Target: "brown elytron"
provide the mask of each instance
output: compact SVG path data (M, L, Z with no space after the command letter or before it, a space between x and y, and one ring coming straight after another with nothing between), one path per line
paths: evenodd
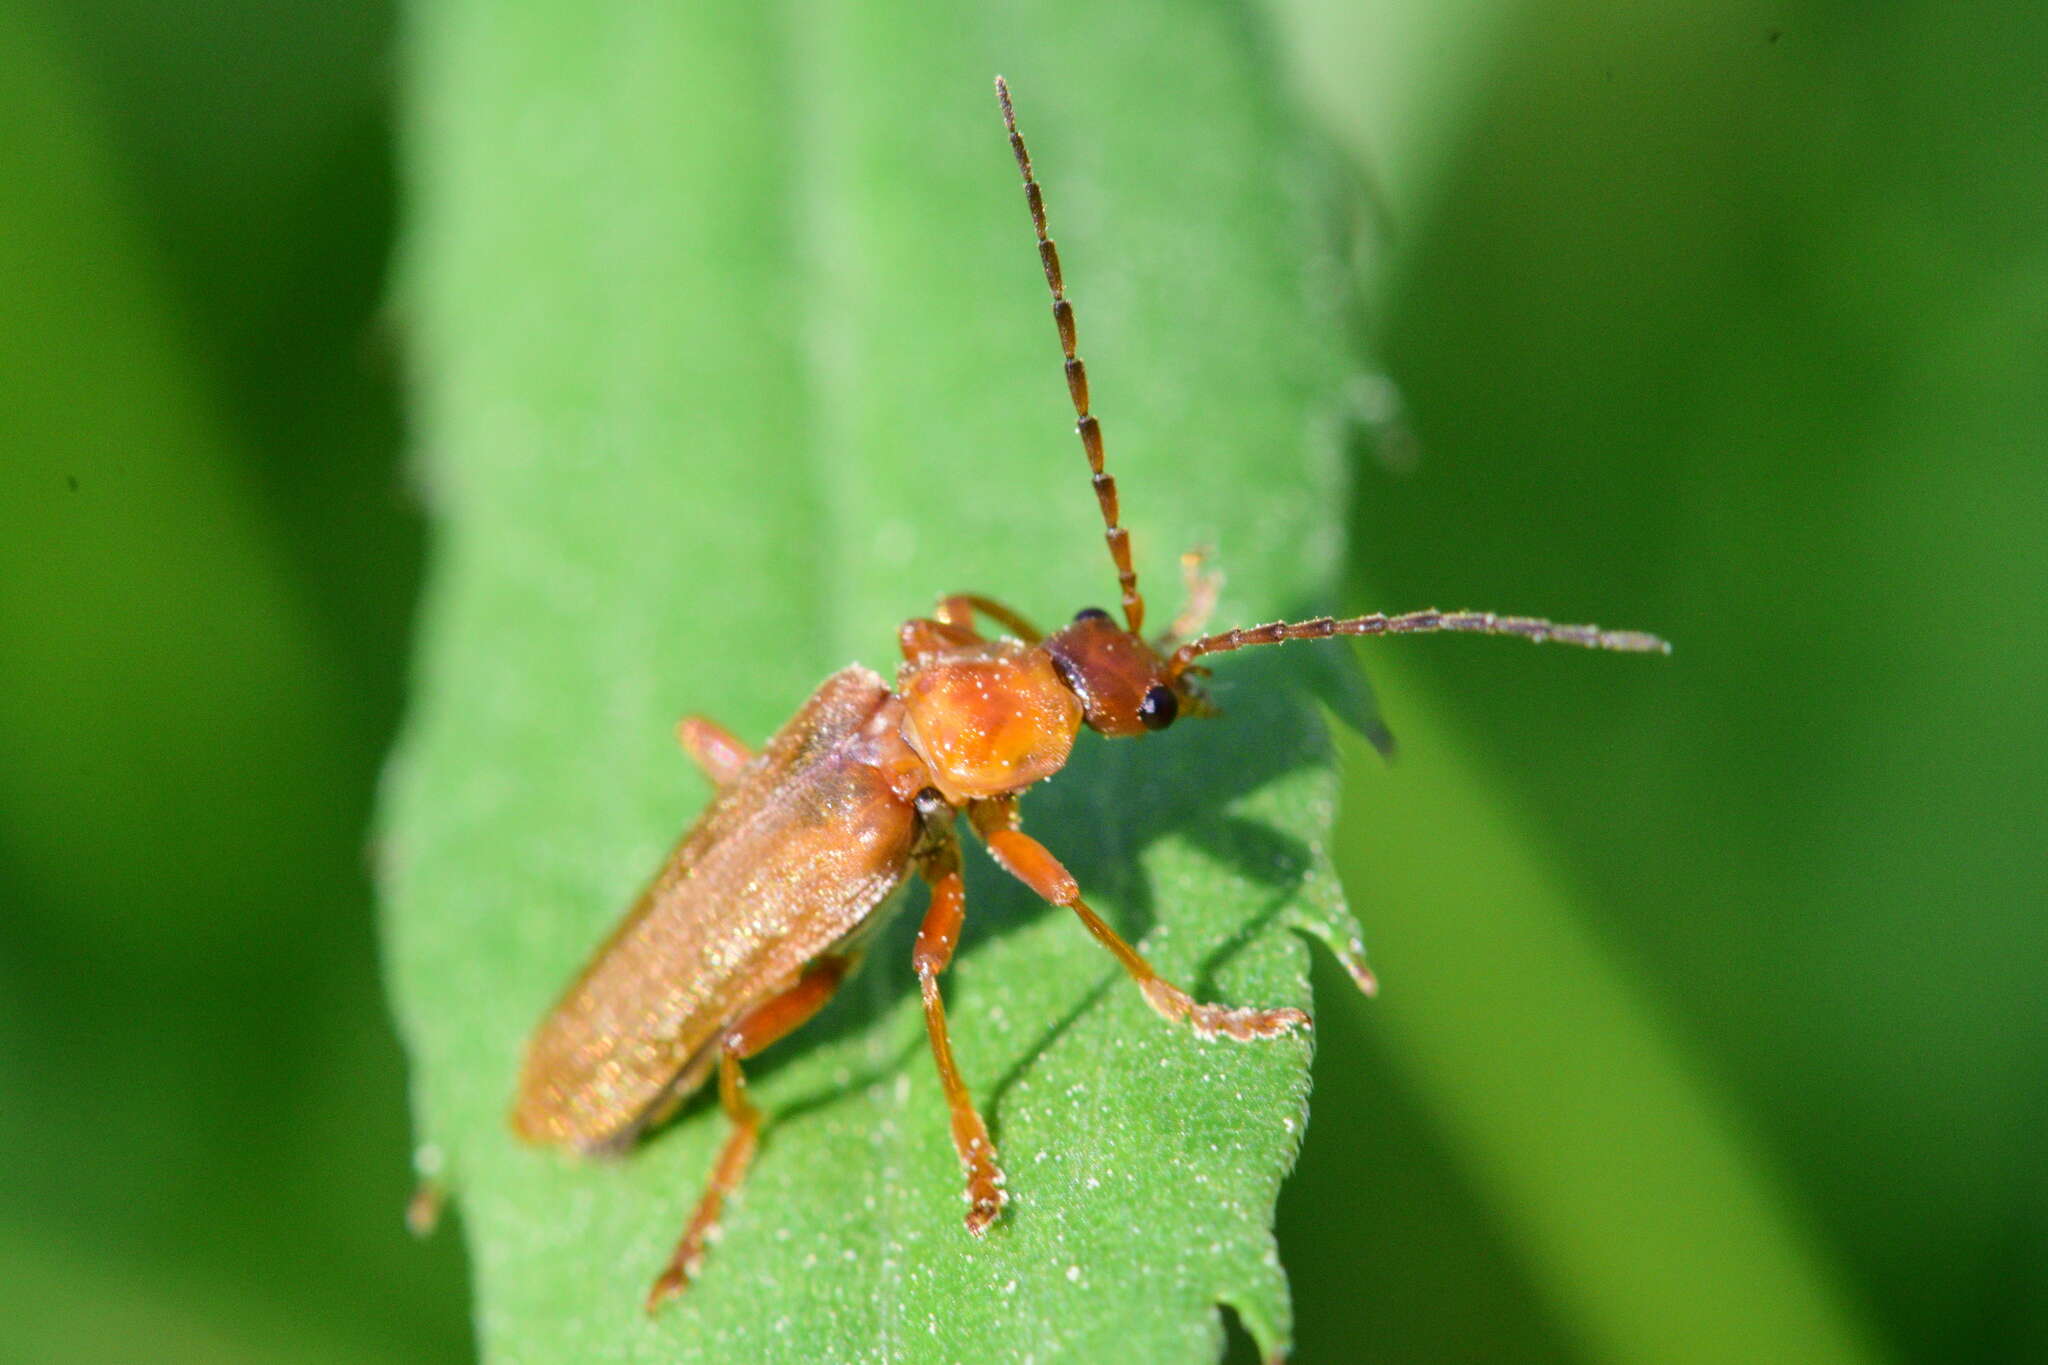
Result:
M650 1310L694 1277L727 1197L741 1181L757 1147L761 1117L747 1097L741 1062L810 1020L840 984L891 896L914 871L931 890L913 961L964 1178L968 1231L983 1234L1008 1199L996 1150L953 1059L939 977L952 957L966 910L955 816L962 813L996 864L1048 902L1069 908L1124 968L1154 1011L1205 1038L1268 1039L1309 1024L1302 1010L1203 1004L1166 980L1083 901L1078 884L1051 852L1021 829L1017 796L1064 766L1082 725L1112 737L1166 729L1181 714L1208 714L1196 659L1249 647L1344 635L1462 632L1519 636L1619 651L1668 651L1655 636L1488 613L1431 611L1269 624L1201 636L1216 585L1188 558L1189 603L1163 637L1145 639L1143 601L1076 343L1075 324L1037 182L1002 79L996 92L1023 181L1082 442L1122 595L1123 623L1092 607L1049 636L1004 604L970 594L951 595L898 632L902 661L893 685L858 665L831 676L757 756L710 720L686 718L677 738L718 787L714 798L625 917L543 1021L528 1045L511 1122L524 1139L587 1151L618 1150L666 1116L717 1071L720 1102L733 1127L679 1244L647 1296ZM982 635L977 615L1005 633Z

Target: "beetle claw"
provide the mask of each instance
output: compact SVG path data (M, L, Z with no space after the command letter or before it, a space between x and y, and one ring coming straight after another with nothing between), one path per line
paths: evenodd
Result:
M999 1191L994 1198L975 1198L965 1218L965 1225L968 1231L978 1238L984 1236L990 1226L999 1215L1006 1201L1006 1195Z
M656 1315L667 1301L681 1294L689 1284L689 1278L681 1264L670 1264L651 1286L644 1303L644 1311L650 1316Z

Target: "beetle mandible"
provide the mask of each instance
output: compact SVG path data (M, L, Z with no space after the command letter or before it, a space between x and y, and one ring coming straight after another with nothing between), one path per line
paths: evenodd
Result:
M954 594L898 632L902 660L894 685L857 664L830 676L758 755L712 721L692 716L678 725L679 742L717 787L713 800L529 1041L511 1120L521 1138L590 1152L622 1150L716 1074L720 1103L732 1126L691 1220L646 1299L650 1312L696 1275L725 1200L742 1180L756 1148L762 1118L748 1098L740 1063L809 1021L846 977L891 895L915 872L931 892L913 955L929 1036L965 1178L968 1231L983 1234L1008 1201L999 1157L952 1056L939 978L955 950L965 910L956 815L963 815L996 863L1047 902L1070 909L1125 969L1155 1012L1208 1038L1271 1039L1310 1023L1302 1010L1204 1004L1167 981L1089 907L1059 859L1019 827L1018 794L1064 767L1082 725L1113 738L1165 730L1181 716L1211 714L1197 659L1253 646L1338 636L1455 632L1506 635L1620 651L1669 651L1654 635L1488 613L1427 611L1278 622L1202 635L1217 583L1188 559L1188 606L1160 637L1144 636L1145 610L1076 339L1075 323L1041 196L1003 79L996 94L1027 199L1081 441L1121 590L1121 622L1092 607L1048 635L1006 605L974 594ZM975 628L979 616L1004 632L987 637Z

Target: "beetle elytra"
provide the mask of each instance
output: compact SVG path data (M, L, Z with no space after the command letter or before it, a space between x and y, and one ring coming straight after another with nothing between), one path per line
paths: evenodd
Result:
M678 725L679 743L715 783L716 794L630 910L542 1022L528 1044L511 1120L525 1140L584 1151L621 1150L715 1075L730 1130L699 1203L646 1301L650 1311L696 1276L725 1200L740 1183L756 1151L762 1117L748 1098L741 1063L811 1019L845 978L890 896L914 873L930 888L913 964L964 1179L968 1231L983 1234L1008 1199L998 1153L953 1058L939 979L956 947L965 910L957 817L963 817L997 864L1046 901L1072 911L1162 1017L1206 1037L1266 1040L1309 1025L1302 1010L1202 1003L1166 980L1087 905L1073 876L1019 824L1018 795L1063 768L1082 726L1111 737L1139 736L1213 710L1201 685L1204 657L1260 645L1343 636L1453 632L1511 635L1618 651L1669 651L1652 635L1487 613L1426 611L1272 623L1203 635L1216 584L1190 561L1188 605L1161 636L1144 636L1145 609L1076 338L1075 322L1036 178L1001 77L996 94L1026 195L1082 445L1120 588L1121 620L1092 607L1049 634L1003 604L977 595L954 594L898 631L902 661L893 684L857 664L832 675L757 755L715 723L694 716Z

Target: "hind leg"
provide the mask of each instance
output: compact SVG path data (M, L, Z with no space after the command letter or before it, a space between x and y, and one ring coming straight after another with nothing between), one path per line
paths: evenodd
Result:
M733 1127L715 1162L707 1186L668 1263L650 1289L644 1306L650 1314L686 1287L701 1265L706 1246L715 1237L723 1204L742 1182L758 1145L762 1117L747 1096L740 1063L801 1026L824 1006L850 969L850 958L835 957L818 960L791 988L750 1011L728 1029L719 1044L719 1091L721 1106Z

